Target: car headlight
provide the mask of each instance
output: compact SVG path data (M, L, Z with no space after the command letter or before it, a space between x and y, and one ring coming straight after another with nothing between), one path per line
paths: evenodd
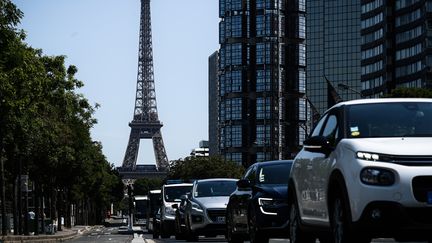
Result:
M362 152L360 151L356 153L356 157L359 159L371 161L379 161L380 159L380 155L376 153Z
M263 214L272 215L277 215L277 213L273 212L270 211L270 210L278 208L282 205L287 203L283 200L276 199L270 198L258 198L258 203L260 207L260 209Z
M387 169L381 168L369 167L363 169L360 174L360 178L363 183L368 185L387 186L393 185L395 182L395 175L393 171Z
M199 212L203 212L203 211L202 207L198 204L193 202L192 205L192 210L198 211Z

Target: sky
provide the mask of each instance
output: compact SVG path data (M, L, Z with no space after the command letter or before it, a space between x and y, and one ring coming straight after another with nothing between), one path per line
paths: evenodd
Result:
M76 77L86 85L77 92L84 94L91 104L101 104L94 115L98 122L91 131L92 139L102 143L103 151L109 162L117 166L121 166L130 134L128 123L132 121L136 91L140 11L140 0L11 0L24 14L20 27L25 30L27 35L26 42L32 47L42 49L44 54L49 56L66 55L66 65L75 65L78 69ZM161 130L169 161L187 157L193 148L197 148L200 140L208 140L208 57L218 49L218 0L151 0L151 7L154 69L158 115L163 125ZM142 138L137 164L156 164L151 140Z

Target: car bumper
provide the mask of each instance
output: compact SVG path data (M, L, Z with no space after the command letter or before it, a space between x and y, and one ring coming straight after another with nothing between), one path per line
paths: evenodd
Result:
M207 213L197 213L195 212L190 215L191 229L194 233L198 235L213 234L225 234L226 228L225 218L225 214L226 210L224 209L209 209L205 211Z
M352 224L356 229L368 234L373 237L390 237L403 239L408 237L409 239L413 240L413 238L421 240L432 238L430 232L432 232L432 206L428 207L405 207L398 203L392 202L381 201L377 202L373 202L368 204L362 214L360 219Z
M277 215L270 215L259 212L255 213L257 214L257 226L259 230L260 231L272 237L288 237L289 235L289 224L288 211L288 207L284 207L282 208L278 208L277 213Z

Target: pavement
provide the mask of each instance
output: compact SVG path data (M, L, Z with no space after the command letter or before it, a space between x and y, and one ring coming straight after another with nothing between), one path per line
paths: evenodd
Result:
M27 242L44 243L63 242L73 238L80 234L82 234L86 231L90 230L92 226L75 226L71 228L62 228L62 231L58 231L54 234L50 234L28 235L13 235L13 234L5 236L0 236L0 242L17 243Z

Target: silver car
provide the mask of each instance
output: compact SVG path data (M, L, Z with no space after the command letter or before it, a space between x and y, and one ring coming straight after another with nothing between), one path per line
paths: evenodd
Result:
M209 179L198 180L194 182L192 192L188 197L185 211L186 235L187 239L191 241L197 241L199 235L204 235L207 237L213 237L217 235L225 234L225 219L226 209L230 194L236 189L236 185L237 179L221 178Z

